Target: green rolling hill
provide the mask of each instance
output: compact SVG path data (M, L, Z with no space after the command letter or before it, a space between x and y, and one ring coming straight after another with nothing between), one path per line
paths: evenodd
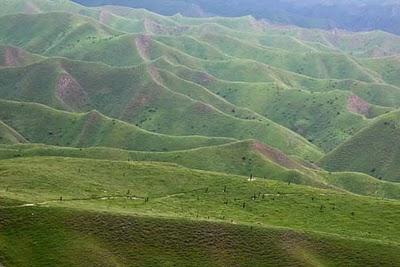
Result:
M0 159L9 159L23 157L57 157L82 158L127 161L144 161L174 163L188 168L209 171L213 171L237 175L250 176L296 184L306 185L321 188L332 188L336 190L342 190L361 195L396 199L400 199L400 184L385 182L361 173L341 172L334 173L325 171L314 165L307 165L295 158L289 158L280 151L253 140L234 142L222 145L218 145L178 151L162 152L133 151L101 147L78 148L31 144L0 146Z
M398 182L400 180L399 173L398 153L399 153L397 142L399 135L399 123L400 115L399 111L395 111L380 117L376 118L372 124L359 132L353 137L328 154L320 161L320 165L329 170L333 170L337 171L344 170L349 170L363 172L381 179Z
M181 267L187 265L189 259L198 261L199 266L213 266L217 259L205 259L212 253L198 244L205 234L200 229L215 227L215 234L222 235L218 244L236 252L244 265L269 263L273 264L280 260L292 264L309 265L316 260L357 265L362 262L374 265L377 261L386 266L397 259L398 243L395 213L388 212L398 208L398 203L354 196L327 190L315 189L269 181L258 180L250 182L244 177L233 176L195 171L171 165L57 158L28 158L1 161L1 168L8 171L7 177L2 176L2 193L9 198L2 198L3 215L0 250L6 263L21 265L29 261L34 265L50 264L55 263L81 265L82 249L91 251L88 262L95 265L97 261L108 262L112 266L119 263L125 265L131 260L139 265L160 266L171 260ZM225 265L234 259L231 253L224 254L219 246L215 251L217 258L223 257L221 265ZM20 258L10 247L17 248L18 252L27 251L33 248L42 251L38 254L27 254ZM262 254L258 246L265 243L280 244L278 238L284 247L272 245ZM148 239L144 240L133 230L142 228ZM248 248L247 235L258 245ZM186 243L185 248L176 256L178 245ZM175 236L171 243L165 242L169 236ZM26 238L32 238L36 244L25 242ZM42 236L43 226L47 226L47 234ZM23 234L15 239L15 230ZM31 218L27 223L18 218ZM124 245L126 241L138 246ZM81 182L76 183L76 176L80 177ZM160 239L152 239L153 234ZM159 249L164 252L154 254ZM251 264L248 257L253 257ZM191 233L190 229L198 229Z
M1 109L0 116L4 123L13 129L30 142L37 143L44 143L54 145L80 147L100 146L122 148L134 150L153 151L164 151L185 149L227 143L235 141L234 139L222 138L218 137L214 138L210 138L199 136L191 136L183 137L171 136L148 132L133 125L114 119L109 118L94 110L87 113L70 113L53 109L40 104L9 101L2 100L0 108Z
M156 71L144 65L127 68L114 68L103 64L61 59L49 59L35 64L19 68L7 68L0 71L0 75L5 84L4 88L0 93L2 98L24 101L37 102L64 110L83 112L95 109L109 116L118 118L148 130L165 134L176 135L187 135L222 136L238 139L259 139L288 153L306 157L312 160L316 160L322 155L319 149L309 143L299 135L249 110L238 108L205 90L197 90L199 95L196 100L185 94L171 90L153 79ZM186 88L187 83L172 76L167 73L168 77L178 83L174 88ZM221 111L210 104L222 107L228 114ZM37 75L46 72L47 76ZM206 103L198 100L206 100L211 101Z
M400 37L380 31L354 33L338 30L327 31L272 24L249 16L229 18L221 17L193 18L180 15L164 16L146 10L113 6L85 7L67 0L2 0L0 12L0 266L330 266L396 266L400 264L399 216L400 194L398 136L400 97L399 69Z

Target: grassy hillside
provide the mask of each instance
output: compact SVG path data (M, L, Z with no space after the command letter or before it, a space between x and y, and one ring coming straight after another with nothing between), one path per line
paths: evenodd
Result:
M0 11L0 167L0 266L348 266L396 266L400 264L400 230L398 226L400 202L398 131L400 96L398 73L399 37L383 32L350 33L338 30L327 31L270 24L250 16L231 18L217 17L191 18L180 15L162 16L143 9L109 6L87 8L66 0L3 0ZM193 4L189 12L202 12Z
M68 206L85 209L111 211L121 213L160 215L178 217L210 219L229 222L232 220L238 222L282 226L298 229L319 231L353 237L384 240L398 242L396 219L397 213L389 212L398 208L399 202L357 196L326 190L261 179L250 181L245 177L198 171L188 169L169 164L145 163L63 158L46 158L42 157L5 160L0 162L2 169L7 170L2 176L2 194L10 198L35 203L50 201L47 205ZM57 201L61 195L64 201ZM149 202L142 201L148 196Z
M57 63L53 60L45 62L54 66L35 65L34 73L48 67L69 86L76 85L72 98L48 102L52 97L42 98L36 93L29 96L11 96L13 100L35 101L58 108L81 112L96 109L109 116L118 118L154 132L176 135L188 135L223 136L238 139L256 139L280 149L286 153L299 155L299 149L292 150L275 135L294 136L291 132L277 128L269 119L284 126L301 135L324 151L330 151L369 123L364 117L371 118L381 115L400 104L400 88L364 62L370 61L378 65L379 59L373 58L360 60L352 55L361 56L360 47L349 42L349 33L338 32L336 37L328 32L290 28L268 27L250 17L226 19L222 18L190 19L181 16L165 17L141 10L108 7L92 9L81 7L89 17L78 15L63 15L59 23L69 25L70 31L78 33L74 45L64 46L48 42L48 38L57 40L42 25L59 13L54 13L15 15L7 18L7 25L20 25L20 21L34 20L45 33L34 36L43 53L26 42L23 28L17 28L18 34L5 30L0 35L2 42L22 46L30 51L50 56L61 56L82 61L73 63L65 60ZM117 28L117 20L137 20L144 25L141 34L126 34L106 28L103 23ZM364 43L372 42L392 52L397 53L387 42L391 40L397 42L395 37L371 33L353 35ZM109 101L110 95L96 90L99 85L92 82L93 72L97 81L112 88L113 100ZM100 65L89 65L81 60L105 63L114 66L137 66L121 69L114 69ZM94 29L85 37L79 28L81 24L87 24ZM19 76L10 77L9 73L4 78L8 86L16 84ZM297 44L296 49L280 46L283 39ZM243 119L262 119L266 123L232 120L231 116ZM30 80L20 84L26 88L40 88ZM54 77L55 82L47 84L51 92L61 81ZM118 81L110 82L110 71L118 73ZM208 110L207 121L203 114L198 114L199 107ZM102 13L106 13L112 23L108 24ZM155 106L156 110L147 110L147 105ZM162 104L154 97L161 94ZM59 42L64 44L69 42L67 37ZM130 87L142 90L133 93ZM302 155L310 159L317 159L307 154ZM307 91L320 92L311 96ZM221 125L221 131L215 128L215 124ZM142 106L143 98L147 100L146 106ZM248 89L257 87L257 93ZM308 146L300 143L297 148ZM117 87L120 95L115 97ZM73 77L61 75L65 72ZM18 71L28 73L26 69Z
M108 213L86 212L56 208L38 208L9 208L3 211L0 250L2 255L0 259L4 264L18 266L68 265L73 266L114 266L118 265L143 266L167 266L172 263L176 266L236 266L251 266L269 264L275 266L313 266L323 263L338 265L357 266L366 264L371 265L389 266L399 261L397 252L399 248L397 244L393 244L355 239L346 239L329 235L297 232L284 229L266 228L209 222L199 222L187 220L115 215ZM22 257L9 248L15 248L19 251L24 252ZM15 238L15 232L19 232L19 237ZM29 253L32 251L39 251L42 253Z
M300 90L295 87L291 89L276 82L270 83L256 83L230 82L218 79L213 76L184 67L170 64L161 60L156 63L158 67L172 71L178 76L183 79L196 82L217 95L238 106L247 107L272 120L279 123L304 136L310 141L327 151L332 149L369 123L366 118L374 117L391 110L391 107L384 107L371 104L352 93L347 92L351 90L366 96L379 102L377 99L388 99L388 101L396 101L396 94L400 91L396 89L388 92L384 88L380 91L375 90L383 86L349 81L321 81L306 89ZM313 92L314 88L320 92ZM374 94L369 94L372 90Z
M397 55L392 57L386 57L375 59L365 59L362 61L367 67L376 72L388 83L396 86L400 86L400 81L399 77L400 69L399 67L400 59Z
M33 144L15 145L7 145L0 147L0 159L7 159L26 157L44 157L53 156L60 157L83 158L128 161L143 161L175 163L188 168L210 171L214 171L236 175L251 176L266 179L276 180L288 183L307 185L322 188L333 188L350 192L361 195L396 199L400 199L400 185L383 181L360 173L329 173L312 166L306 166L301 162L289 158L281 152L277 150L254 141L244 141L223 145L206 147L194 149L169 152L143 152L104 148L72 148L49 146Z
M185 149L226 143L234 141L233 139L221 138L210 138L197 136L179 137L158 134L149 132L141 129L133 125L109 118L96 111L92 111L84 114L70 113L56 110L39 104L8 101L1 100L0 117L2 121L11 127L30 142L50 144L53 145L83 147L100 146L130 149L132 150L155 151L164 151Z
M398 182L400 181L399 172L399 148L397 144L399 139L399 127L398 123L400 118L400 111L395 111L381 117L376 118L372 124L359 132L353 137L328 154L321 160L320 165L328 170L341 171L347 170L363 172L381 179Z
M266 228L209 222L117 215L106 213L86 212L56 208L10 208L3 211L3 229L0 233L2 240L0 244L1 260L5 265L22 266L28 264L32 266L55 265L84 266L95 266L99 264L103 266L128 265L133 266L166 266L171 263L177 266L186 266L190 265L203 266L233 266L238 263L241 267L268 264L276 266L284 265L307 266L325 263L352 266L357 266L366 264L373 265L389 266L394 262L398 262L398 245L357 239L350 240L333 236L299 232L282 229ZM14 251L9 249L12 247L24 252L22 257ZM20 238L15 238L16 231L20 234ZM40 251L41 253L28 253L31 251Z
M98 37L111 37L118 34L118 32L99 23L89 17L76 15L71 13L60 12L58 13L50 13L30 15L21 14L4 16L0 17L0 22L2 26L0 30L0 34L2 42L20 47L34 53L51 55L60 49L71 49L77 45L81 45L79 41L86 42L95 42ZM26 25L31 25L28 31Z
M261 179L249 181L244 177L189 170L174 165L58 158L27 158L1 161L1 190L2 221L1 240L2 262L18 265L30 260L34 266L52 263L78 265L87 249L93 251L84 263L94 266L98 260L114 265L116 261L123 265L128 261L138 265L161 266L166 262L184 266L192 253L191 261L196 260L207 266L221 259L221 266L227 266L235 254L246 265L259 262L283 265L281 261L308 266L311 262L344 263L356 266L361 262L378 263L387 267L397 261L398 241L397 212L399 202L357 196ZM212 252L201 245L212 228L216 234L208 241L220 240L218 248ZM257 241L249 250L246 237ZM222 253L221 246L236 253ZM267 250L262 249L264 242L270 243ZM31 249L40 253L20 253ZM20 206L24 203L43 203L34 205ZM183 249L179 245L184 239L186 244ZM24 242L31 237L35 242ZM142 228L147 238L141 236ZM163 253L155 253L159 248ZM216 258L208 258L216 253Z
M14 144L23 143L27 142L26 139L13 129L4 123L0 121L0 143L3 144Z
M311 184L318 185L318 180L301 173L289 171L291 169L305 170L304 166L297 162L286 157L282 152L262 144L255 141L250 140L215 146L203 147L195 149L175 151L171 152L143 152L114 149L98 147L84 148L81 149L33 144L28 144L21 146L5 146L0 149L0 158L4 159L18 157L53 156L80 158L86 158L129 161L154 161L175 163L189 168L228 173L246 176L252 175L263 178L269 177L273 179L288 181L291 180L295 183ZM324 186L321 182L319 186Z
M299 135L249 110L238 108L206 90L193 84L191 88L187 86L187 82L165 73L159 75L157 70L145 65L127 68L116 68L102 64L62 59L49 59L38 63L20 68L8 68L0 70L0 74L3 78L1 97L7 99L37 102L57 108L75 111L83 112L95 109L111 117L117 118L154 132L173 135L188 135L221 136L237 139L255 139L278 148L287 153L302 156L316 161L322 153L316 148ZM165 84L174 87L175 91L171 90L160 83L158 77L168 79ZM216 108L212 104L223 109L225 113ZM196 91L193 95L189 90ZM182 89L187 91L182 94Z

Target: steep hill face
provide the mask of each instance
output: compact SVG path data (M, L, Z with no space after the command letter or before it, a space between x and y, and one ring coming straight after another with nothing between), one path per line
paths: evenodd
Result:
M363 172L381 179L398 182L400 181L399 172L399 158L400 152L398 142L400 135L399 123L400 119L400 112L396 111L378 118L369 126L362 130L353 137L325 156L319 164L328 170L337 171L349 170Z

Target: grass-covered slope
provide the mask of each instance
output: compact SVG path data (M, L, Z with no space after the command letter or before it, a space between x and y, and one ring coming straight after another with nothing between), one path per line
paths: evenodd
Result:
M7 101L2 100L0 107L0 116L1 120L20 134L29 142L42 143L54 145L81 147L100 146L147 151L161 151L178 150L213 145L222 144L234 141L233 139L223 138L210 138L198 136L178 137L158 134L149 132L141 129L135 126L121 121L109 118L96 111L92 111L87 113L71 113L60 111L35 103L30 103Z
M290 183L306 185L321 188L333 188L361 195L396 199L400 199L400 184L385 182L361 173L329 173L314 166L309 166L298 160L289 158L281 152L258 142L250 140L248 141L236 142L223 145L205 147L187 150L164 152L157 152L131 151L100 147L82 148L60 147L34 144L14 145L5 145L0 147L0 159L9 159L23 157L58 157L81 158L127 161L145 161L174 163L188 168L209 171L215 171L223 173L274 180Z
M250 266L316 266L323 264L355 266L366 265L388 266L398 262L399 245L365 240L349 239L334 236L292 231L284 229L266 228L209 222L199 222L187 220L128 216L52 208L29 208L9 208L2 211L2 225L0 247L1 254L0 259L5 265L20 266L57 266L134 266L149 267L174 265L175 266ZM19 236L15 238L17 231ZM3 206L5 201L0 202Z
M386 57L369 59L364 59L362 62L365 66L369 68L379 74L383 80L384 80L388 83L396 86L400 86L400 81L399 77L400 71L399 64L400 66L400 57L398 56L394 56L390 57Z
M389 266L397 262L398 241L397 212L399 202L355 196L334 191L316 189L268 180L258 179L251 181L244 177L197 171L179 167L175 165L57 158L27 158L1 161L1 189L2 227L0 231L2 262L13 265L22 265L29 260L33 266L53 263L79 265L87 251L91 251L89 258L85 257L84 264L95 265L100 260L110 265L121 264L144 266L164 266L167 262L180 266L186 266L188 261L198 261L201 266L213 266L221 260L220 265L225 266L234 260L241 262L243 266L271 264L281 266L291 264L307 266L316 262L329 264L340 263L357 266L361 262ZM218 241L218 248L211 250L206 241ZM38 253L21 253L32 249ZM26 242L26 238L31 239L35 242ZM229 250L236 253L222 253ZM182 247L177 245L187 243Z
M354 136L327 155L320 161L320 165L328 170L341 171L354 171L363 172L378 178L396 182L400 181L399 172L399 158L400 152L398 142L400 135L399 125L400 115L400 111L395 111L375 119L372 124L359 132Z
M303 29L295 27L269 24L249 16L234 18L188 18L181 15L163 16L141 9L109 6L88 8L66 0L3 0L0 11L0 266L343 266L396 266L400 264L399 213L400 185L398 177L397 150L400 95L397 73L400 38L383 32L354 33Z
M0 17L0 23L2 26L0 30L0 35L3 43L18 46L32 52L46 55L50 55L61 49L71 49L77 45L81 45L79 41L86 42L96 42L96 39L100 37L105 38L120 34L118 32L99 23L88 17L70 13L60 12L55 13L49 13L29 15L23 14L19 14ZM25 25L30 25L29 29Z
M228 222L232 220L241 223L251 223L265 225L285 226L296 229L311 230L360 238L377 239L398 242L398 228L395 222L398 215L393 211L398 208L398 201L380 200L368 197L362 197L334 191L320 189L262 179L248 181L248 177L244 177L192 170L168 164L108 161L102 160L40 157L5 160L0 161L2 169L8 170L1 175L3 196L32 203L50 202L42 205L54 205L96 210L107 210L122 213L130 213L192 218L207 218ZM58 201L61 196L64 201ZM146 196L149 201L143 201Z
M257 139L265 143L278 148L288 154L293 154L315 160L321 156L321 152L299 135L251 111L237 107L227 102L203 88L187 82L167 73L158 74L157 69L144 65L126 68L117 68L97 63L92 63L62 59L49 59L35 64L18 68L7 68L0 70L0 75L2 79L0 96L3 98L15 100L36 102L65 110L83 112L95 109L108 116L120 119L148 130L160 133L174 135L187 135L222 136L238 139ZM168 88L164 84L174 87L175 91ZM216 109L212 104L220 108L226 112ZM165 83L159 79L169 79ZM196 91L192 95L189 90Z
M0 159L19 157L53 156L79 158L89 158L96 159L130 161L154 161L175 163L189 168L227 173L246 176L252 175L256 177L264 178L269 178L288 181L297 174L299 179L297 181L293 179L294 183L318 184L317 180L313 181L311 177L294 172L290 172L289 169L305 170L303 165L289 158L281 152L275 149L262 144L256 141L248 140L221 145L204 147L186 150L163 152L132 151L100 147L81 148L63 147L33 144L17 145L6 145L0 148Z
M71 266L117 266L166 266L170 264L177 266L233 266L238 263L242 266L267 265L280 266L307 266L325 263L350 266L371 265L389 266L399 261L397 252L399 248L398 245L357 239L350 240L328 235L302 233L283 229L265 228L208 222L199 222L184 220L127 216L51 208L9 208L3 211L0 250L2 255L0 259L4 264L18 266L66 265ZM9 248L15 248L24 252L22 256ZM15 232L20 233L20 238L15 238ZM39 251L42 253L28 253L31 251Z
M81 112L96 109L109 116L116 117L155 132L177 135L189 135L224 136L239 139L256 139L280 149L286 153L298 155L304 144L297 145L296 153L276 135L294 135L264 118L268 118L299 134L325 151L329 151L370 123L364 117L370 118L378 116L400 105L400 88L364 62L380 62L375 58L359 60L361 46L349 42L349 33L338 32L336 36L328 32L285 27L267 26L249 17L226 19L222 18L190 19L179 16L165 17L141 10L110 7L91 9L81 7L75 14L63 14L58 22L55 18L59 13L22 14L7 16L4 22L7 26L0 34L0 41L6 44L19 45L32 52L50 56L60 56L81 61L71 62L66 60L56 63L52 60L12 72L32 73L30 77L22 82L17 82L20 77L5 70L4 78L14 95L14 83L24 87L25 93L30 89L44 88L43 82L50 86L51 97L42 98L39 93L32 93L28 96L12 96L14 100L35 101L55 107ZM397 42L395 37L373 33L355 34L354 38L366 44L371 42L397 54L388 41ZM111 29L118 28L118 20L136 20L143 25L141 33L129 34ZM50 34L44 25L50 20L55 24L53 28L68 26L68 34L60 38ZM31 21L38 30L35 42L25 36L21 21ZM64 99L47 102L54 99L52 89L59 85L75 90ZM53 77L51 82L37 81L41 77L33 73L49 67ZM106 92L109 88L98 91L99 85L92 82L93 72L101 85L112 88L112 101ZM130 67L116 69L99 64L91 65L81 60L105 63L109 65ZM265 123L233 120L232 117L249 119L262 118ZM284 40L297 44L294 50L281 45ZM110 81L111 72L118 72L118 80ZM87 33L80 29L81 25L90 25ZM307 152L303 155L313 160L318 157L305 155L312 152ZM199 109L203 110L210 114L199 114ZM155 96L166 100L161 103ZM157 109L146 110L150 105ZM7 28L17 30L17 34ZM312 95L308 91L320 93ZM120 94L116 98L116 89ZM216 129L215 124L222 125Z
M12 144L25 143L27 142L26 139L13 129L1 121L0 122L0 143L3 144Z
M349 91L354 91L372 99L391 99L390 101L396 102L396 95L400 90L396 89L386 91L386 87L378 90L382 86L358 82L340 81L316 80L304 85L304 89L300 87L289 88L282 86L279 82L261 83L231 82L219 79L206 73L181 66L170 64L162 60L155 62L159 68L169 70L182 79L196 82L222 98L239 106L246 107L279 123L304 136L310 141L327 151L332 149L369 123L367 118L374 117L392 109L388 107L384 107L371 104ZM369 95L372 90L374 95ZM307 84L312 87L306 87Z

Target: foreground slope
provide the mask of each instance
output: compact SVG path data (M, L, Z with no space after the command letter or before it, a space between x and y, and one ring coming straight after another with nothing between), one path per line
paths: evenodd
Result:
M95 265L100 261L112 266L116 264L139 266L164 266L168 263L183 267L196 261L196 266L214 266L217 261L222 267L238 261L241 267L268 264L279 266L294 265L307 266L311 265L345 263L349 266L365 264L388 266L398 263L398 236L397 217L398 201L379 200L372 198L272 181L258 180L249 181L246 177L196 171L168 164L143 163L57 158L27 158L0 161L2 170L0 194L1 212L0 249L2 263L21 266L28 262L34 266L50 264L63 265ZM220 244L211 251L208 244ZM25 253L32 249L38 253ZM90 257L83 258L90 251Z
M6 265L21 266L65 265L70 266L147 266L152 267L169 265L182 266L261 266L266 264L274 266L317 266L321 264L354 266L369 265L389 266L400 261L398 254L399 246L394 244L354 239L350 240L330 235L312 234L282 229L246 226L220 223L121 215L70 210L55 208L34 208L10 208L3 210L0 248L1 254L0 261ZM9 248L16 248L24 254L20 254ZM16 231L20 234L20 238L15 238ZM29 253L36 250L41 253ZM4 206L5 201L0 202Z

